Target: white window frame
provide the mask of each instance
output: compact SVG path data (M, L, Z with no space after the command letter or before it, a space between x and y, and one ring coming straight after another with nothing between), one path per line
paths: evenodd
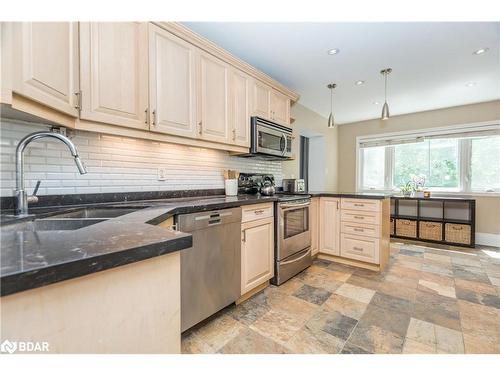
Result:
M450 135L473 131L482 131L496 129L500 129L500 120L496 121L490 121L433 128L422 130L403 131L356 137L356 190L359 192L398 192L399 188L392 186L393 179L394 155L394 146L386 146L384 189L366 189L362 186L363 172L363 148L359 146L361 143L394 140L412 137L429 137L435 135ZM453 189L431 188L429 190L451 195L464 194L495 196L500 196L500 189L490 192L475 190L471 189L471 138L464 138L459 141L458 150L458 162L459 184L458 189Z

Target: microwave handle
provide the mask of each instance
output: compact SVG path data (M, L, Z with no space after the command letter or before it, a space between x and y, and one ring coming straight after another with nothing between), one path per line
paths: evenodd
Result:
M284 134L282 134L282 138L284 139L284 147L282 151L282 155L284 155L286 152L288 144L287 136Z

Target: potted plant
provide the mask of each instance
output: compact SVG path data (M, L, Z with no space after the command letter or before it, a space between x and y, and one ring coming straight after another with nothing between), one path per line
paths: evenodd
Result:
M411 178L412 178L413 192L413 196L419 198L423 198L424 196L424 189L426 178L424 175L418 175L420 176L412 175Z
M408 181L406 184L400 187L401 193L402 193L404 197L410 197L414 189L414 186L412 181Z

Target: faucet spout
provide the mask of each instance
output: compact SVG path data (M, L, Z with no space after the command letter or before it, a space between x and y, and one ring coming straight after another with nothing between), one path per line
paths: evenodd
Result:
M16 215L24 215L28 213L28 197L25 190L24 167L24 152L27 146L33 141L44 138L54 138L59 140L65 144L69 149L74 159L76 165L80 174L84 174L87 173L86 169L78 154L78 150L72 141L67 137L61 134L48 131L43 131L39 132L35 132L28 135L21 140L17 146L16 151L16 209L15 211Z

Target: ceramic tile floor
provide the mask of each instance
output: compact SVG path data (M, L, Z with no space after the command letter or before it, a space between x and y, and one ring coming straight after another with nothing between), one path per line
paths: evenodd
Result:
M240 305L229 307L182 335L182 353L442 353L500 353L500 249L486 247L474 249L428 247L416 244L392 243L390 264L383 274L316 259L311 267L279 287L271 286Z

